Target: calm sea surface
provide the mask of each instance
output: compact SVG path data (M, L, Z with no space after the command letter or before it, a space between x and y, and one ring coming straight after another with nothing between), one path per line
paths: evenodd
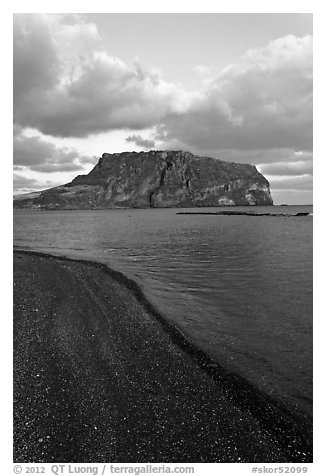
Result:
M14 215L14 245L19 248L29 249L103 262L129 276L139 283L147 296L165 316L177 326L193 342L226 368L239 374L270 395L311 418L312 412L312 217L272 217L177 215L178 211L220 211L224 209L166 209L38 212L30 210L15 210ZM283 213L312 212L312 207L295 206L283 207L257 207L244 211Z

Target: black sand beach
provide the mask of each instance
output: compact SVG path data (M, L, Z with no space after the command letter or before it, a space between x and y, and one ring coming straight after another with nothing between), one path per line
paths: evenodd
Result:
M238 376L227 373L192 345L147 302L138 286L121 274L100 264L19 251L14 251L14 462L312 462L312 428L298 415L292 414Z

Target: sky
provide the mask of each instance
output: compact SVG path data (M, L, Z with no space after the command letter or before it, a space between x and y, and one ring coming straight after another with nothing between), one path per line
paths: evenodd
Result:
M14 14L13 64L14 96L13 114L14 118L14 193L25 193L67 183L77 175L89 173L103 152L136 151L154 149L182 149L204 156L213 156L227 161L252 163L269 180L274 203L312 204L312 15L307 13L181 14L122 14L104 13L100 14Z

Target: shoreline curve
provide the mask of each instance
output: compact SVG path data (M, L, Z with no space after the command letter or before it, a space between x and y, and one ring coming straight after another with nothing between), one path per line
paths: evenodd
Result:
M295 412L291 411L279 402L266 394L242 377L223 368L199 348L187 339L180 329L166 319L146 297L140 286L134 281L122 273L111 268L105 264L89 260L77 259L29 250L14 249L14 254L19 254L43 258L56 261L78 263L99 270L107 275L131 293L145 310L149 314L159 323L164 331L175 345L190 357L193 362L214 382L229 401L237 408L246 413L250 413L259 423L260 427L267 432L282 450L286 461L297 462L312 462L312 427L304 418ZM295 451L292 450L295 443Z

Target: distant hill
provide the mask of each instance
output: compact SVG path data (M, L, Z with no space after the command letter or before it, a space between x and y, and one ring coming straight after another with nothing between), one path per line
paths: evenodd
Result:
M51 209L85 209L138 208L192 207L236 205L273 205L268 182L264 176L258 172L255 166L248 164L232 163L209 157L200 157L188 152L178 151L152 151L146 152L127 152L112 154L104 153L92 171L86 175L78 175L71 183L43 191L14 197L14 208Z

